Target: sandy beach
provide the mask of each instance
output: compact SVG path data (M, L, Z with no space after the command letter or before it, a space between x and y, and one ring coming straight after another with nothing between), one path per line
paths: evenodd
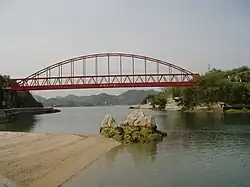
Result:
M10 180L19 186L38 187L55 187L61 185L72 177L77 173L85 168L100 157L102 155L119 145L119 143L113 140L107 139L98 135L86 135L60 134L21 133L8 132L0 132L0 175Z

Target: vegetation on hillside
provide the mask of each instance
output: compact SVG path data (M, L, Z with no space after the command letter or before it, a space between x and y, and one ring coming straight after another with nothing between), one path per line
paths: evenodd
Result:
M167 98L169 97L170 93L165 89L163 89L162 92L160 92L156 94L152 95L153 94L148 95L143 101L142 104L145 104L149 102L153 109L161 110L165 109L165 107L167 103Z
M196 78L197 86L193 87L177 88L165 89L161 94L154 96L153 103L156 99L156 101L161 103L158 105L163 105L165 101L161 98L169 94L171 94L174 99L177 99L179 105L185 110L191 110L198 106L205 106L210 110L214 104L223 103L234 106L235 105L250 105L250 68L245 66L243 67L234 69L227 71L218 70L214 69L207 73Z
M59 97L51 98L47 99L40 96L38 96L34 95L34 98L45 106L51 106L53 105L63 107L68 107L89 106L93 106L114 105L133 105L140 104L143 97L144 98L150 94L152 95L158 93L152 90L129 90L119 95L110 95L105 93L97 94L99 95L82 96L70 95L63 97Z
M30 93L31 92L12 92L13 95L15 95L15 101L11 101L11 92L5 89L8 87L8 86L10 82L10 77L5 75L0 75L0 108L4 108L17 107L15 108L24 107L42 107L42 104L36 101ZM2 103L3 99L5 102L6 106L3 106Z

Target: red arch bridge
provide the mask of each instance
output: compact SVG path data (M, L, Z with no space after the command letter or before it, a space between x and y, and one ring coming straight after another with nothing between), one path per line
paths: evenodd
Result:
M96 54L81 56L56 63L40 70L25 78L15 79L14 78L9 88L14 91L45 90L68 89L93 88L111 88L134 87L166 87L189 86L195 86L194 78L200 75L170 63L157 59L140 55L120 53L102 53L100 54Z

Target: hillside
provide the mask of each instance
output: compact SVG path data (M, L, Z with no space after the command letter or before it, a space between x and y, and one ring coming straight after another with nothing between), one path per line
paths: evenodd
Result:
M36 101L33 97L30 92L27 91L23 92L11 92L16 96L15 98L15 102L12 102L10 92L8 92L4 91L6 87L7 87L11 80L9 76L5 75L0 75L0 108L9 108L14 107L18 108L23 107L42 107L42 104ZM2 106L2 102L4 99L4 94L6 94L5 97L5 101L7 106Z
M115 95L110 95L105 93L97 94L99 95L82 96L70 95L63 97L58 97L46 99L46 98L36 95L34 95L34 97L37 101L42 103L45 106L51 106L53 105L61 107L85 106L89 106L108 105L129 105L140 104L144 98L151 94L152 95L157 93L156 91L150 90L129 90L117 96Z
M230 70L223 71L214 69L201 76L196 78L197 87L173 88L169 90L164 91L167 93L162 92L155 96L154 101L156 101L164 106L165 102L165 94L167 97L169 92L174 98L179 98L179 105L185 110L192 110L200 106L205 107L209 110L219 103L223 103L229 106L245 106L250 105L250 68L246 66L241 67Z

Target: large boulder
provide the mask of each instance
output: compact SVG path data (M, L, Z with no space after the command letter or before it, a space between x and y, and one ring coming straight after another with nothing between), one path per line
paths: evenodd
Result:
M119 126L117 124L115 121L114 117L107 115L104 117L100 130L100 134L108 138L112 138L120 142L125 143L145 143L153 141L162 141L163 137L167 135L167 134L158 130L156 125L155 118L151 116L147 116L142 112L133 112L128 115L128 116L126 121Z
M106 127L110 127L114 128L118 127L118 126L113 116L109 115L105 115L105 117L103 119L101 123L101 127L104 127L102 128Z
M142 112L135 111L131 113L127 116L127 121L126 119L125 124L131 125L134 126L140 126L153 128L156 127L156 123L155 118L151 116L147 116Z

